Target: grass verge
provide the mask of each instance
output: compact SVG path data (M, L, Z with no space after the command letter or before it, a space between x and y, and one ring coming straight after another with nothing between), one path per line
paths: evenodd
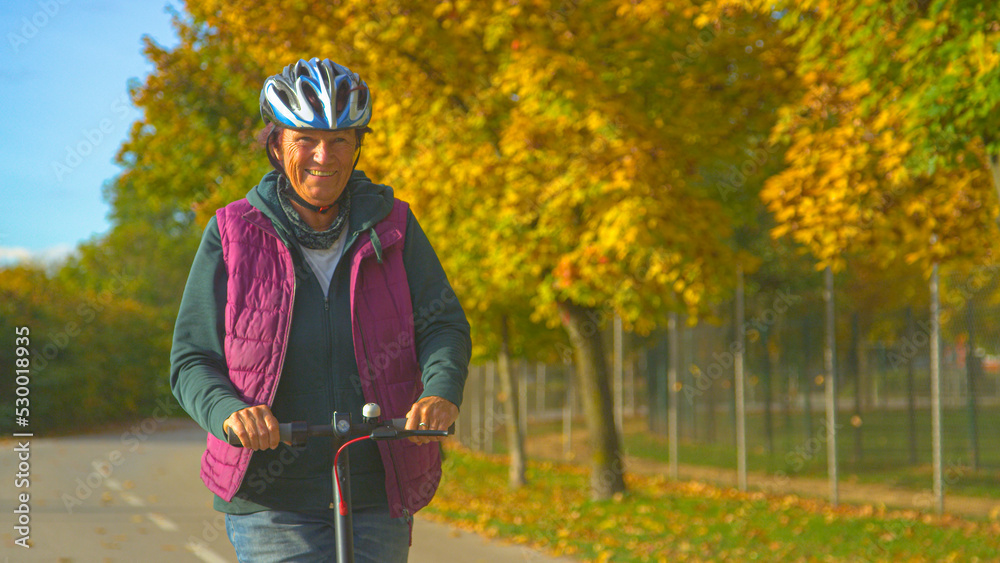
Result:
M841 439L840 473L844 481L883 485L921 492L928 491L933 484L930 460L921 458L915 465L896 454L871 455L865 463L854 462L850 444ZM815 431L816 440L801 439L795 446L789 434L780 436L774 452L769 452L761 445L748 444L748 471L792 477L826 478L827 462L825 438ZM989 455L984 455L984 467L975 472L962 456L945 452L944 465L947 494L985 498L1000 499L1000 449L989 447ZM669 442L667 437L650 432L646 419L626 419L621 444L626 455L664 464L669 463ZM678 445L678 459L682 465L711 467L735 471L737 457L734 443L702 443L682 439ZM552 448L551 444L562 444L562 427L561 422L532 422L528 441L541 439L550 444L546 454L539 457L559 458L559 450ZM580 449L579 439L587 432L581 420L573 424L575 453ZM495 452L505 454L504 434L498 431ZM989 445L984 437L983 444L984 453ZM1000 426L1000 417L995 420Z
M432 504L423 512L429 516L489 536L589 561L939 561L994 561L1000 551L1000 521L972 521L949 516L938 517L910 511L889 511L874 507L833 506L818 500L740 492L695 482L672 482L660 477L627 476L628 492L610 501L591 501L588 496L589 475L582 468L554 463L528 463L529 485L515 491L508 490L506 459L452 448L447 453L443 482Z

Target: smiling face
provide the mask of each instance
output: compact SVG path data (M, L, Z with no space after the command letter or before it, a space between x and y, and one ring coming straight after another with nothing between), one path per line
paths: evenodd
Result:
M294 190L305 200L314 206L327 206L335 202L343 192L352 171L355 160L357 145L357 137L355 129L327 130L297 130L285 129L280 132L277 145L274 150Z

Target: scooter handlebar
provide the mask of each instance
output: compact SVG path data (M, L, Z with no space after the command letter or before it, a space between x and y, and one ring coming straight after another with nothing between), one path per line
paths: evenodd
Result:
M452 424L448 430L405 430L407 418L396 418L388 422L374 425L358 425L351 429L358 431L358 435L369 434L372 440L389 440L420 436L429 437L445 437L454 434L456 425ZM287 423L279 423L279 440L290 445L300 446L304 445L308 437L323 436L334 436L334 430L332 425L310 425L304 421L296 421ZM227 440L230 445L237 447L243 446L238 436L232 433L227 433Z

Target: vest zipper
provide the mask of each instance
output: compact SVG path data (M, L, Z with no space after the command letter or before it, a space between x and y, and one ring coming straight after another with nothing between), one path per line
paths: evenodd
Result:
M281 352L277 366L276 375L273 385L270 390L267 400L267 405L269 409L273 405L274 399L281 377L284 368L293 317L295 300L297 291L298 279L295 271L294 258L292 264L292 289L289 304L288 320L285 327L283 339L284 345ZM280 237L275 235L280 244L284 244Z
M412 536L412 516L406 502L403 486L399 474L399 468L393 448L391 444L386 444L388 450L393 472L399 493L402 514L410 526ZM373 365L369 356L366 339L363 331L361 331L361 340L363 351L368 369ZM377 402L382 406L382 400L377 385L372 381L371 386ZM356 312L354 316L356 322L360 326L359 318Z

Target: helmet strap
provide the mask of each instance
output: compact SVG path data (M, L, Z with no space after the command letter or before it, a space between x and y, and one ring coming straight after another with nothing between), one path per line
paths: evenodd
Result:
M309 203L296 192L294 187L286 192L290 199L309 210L322 214L326 214L338 204L340 200L340 198L332 204L325 206L316 206Z

